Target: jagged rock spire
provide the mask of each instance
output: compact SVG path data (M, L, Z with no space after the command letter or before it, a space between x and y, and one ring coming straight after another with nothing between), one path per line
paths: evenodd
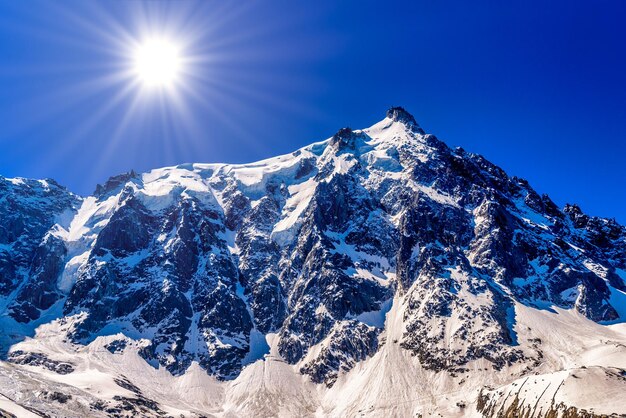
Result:
M424 134L424 132L415 119L411 114L402 107L391 107L386 113L386 117L394 121L403 123L409 128L417 133Z
M108 193L115 190L115 189L124 185L130 180L135 179L139 177L137 173L133 169L131 171L110 177L103 185L98 184L94 192L94 196L99 198Z

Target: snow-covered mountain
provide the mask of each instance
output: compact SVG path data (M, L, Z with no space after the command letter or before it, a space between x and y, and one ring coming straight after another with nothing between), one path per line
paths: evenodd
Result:
M281 416L549 416L584 417L626 414L626 228L611 220L587 216L574 204L560 209L545 195L539 196L525 180L510 176L480 156L449 147L423 130L403 108L391 108L382 121L365 130L342 129L328 139L288 154L251 164L189 164L112 177L87 198L76 196L51 180L0 179L0 411L18 416Z

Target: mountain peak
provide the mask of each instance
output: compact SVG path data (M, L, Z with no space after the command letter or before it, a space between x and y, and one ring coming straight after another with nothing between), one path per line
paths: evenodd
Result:
M99 198L125 184L130 180L135 179L139 177L137 173L133 169L131 171L110 177L103 185L98 184L94 192L94 196Z
M353 130L349 127L345 127L338 130L333 136L331 140L331 143L335 144L339 143L340 144L344 144L344 145L348 143L354 138L355 134Z
M386 117L394 121L402 123L416 132L423 134L424 132L411 114L402 107L392 107L386 111Z

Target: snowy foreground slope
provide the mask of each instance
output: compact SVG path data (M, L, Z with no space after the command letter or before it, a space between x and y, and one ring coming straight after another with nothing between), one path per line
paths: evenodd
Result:
M210 417L329 416L559 417L626 416L626 229L615 221L587 216L574 204L560 209L546 196L539 196L525 180L509 176L482 157L449 147L423 131L405 110L392 107L382 121L365 130L342 129L332 137L289 154L246 165L190 164L112 177L87 198L76 196L51 180L0 179L0 415L69 417L140 416Z

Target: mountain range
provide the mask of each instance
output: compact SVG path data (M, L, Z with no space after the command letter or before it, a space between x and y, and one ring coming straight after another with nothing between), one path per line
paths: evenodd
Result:
M52 180L0 179L0 416L103 417L145 416L228 417L250 416L579 417L626 416L626 228L613 220L586 215L576 204L559 208L547 195L539 195L526 180L510 176L483 157L448 145L424 131L406 110L394 106L383 120L362 131L343 128L331 137L288 154L249 164L187 164L112 177L87 197L78 196Z

